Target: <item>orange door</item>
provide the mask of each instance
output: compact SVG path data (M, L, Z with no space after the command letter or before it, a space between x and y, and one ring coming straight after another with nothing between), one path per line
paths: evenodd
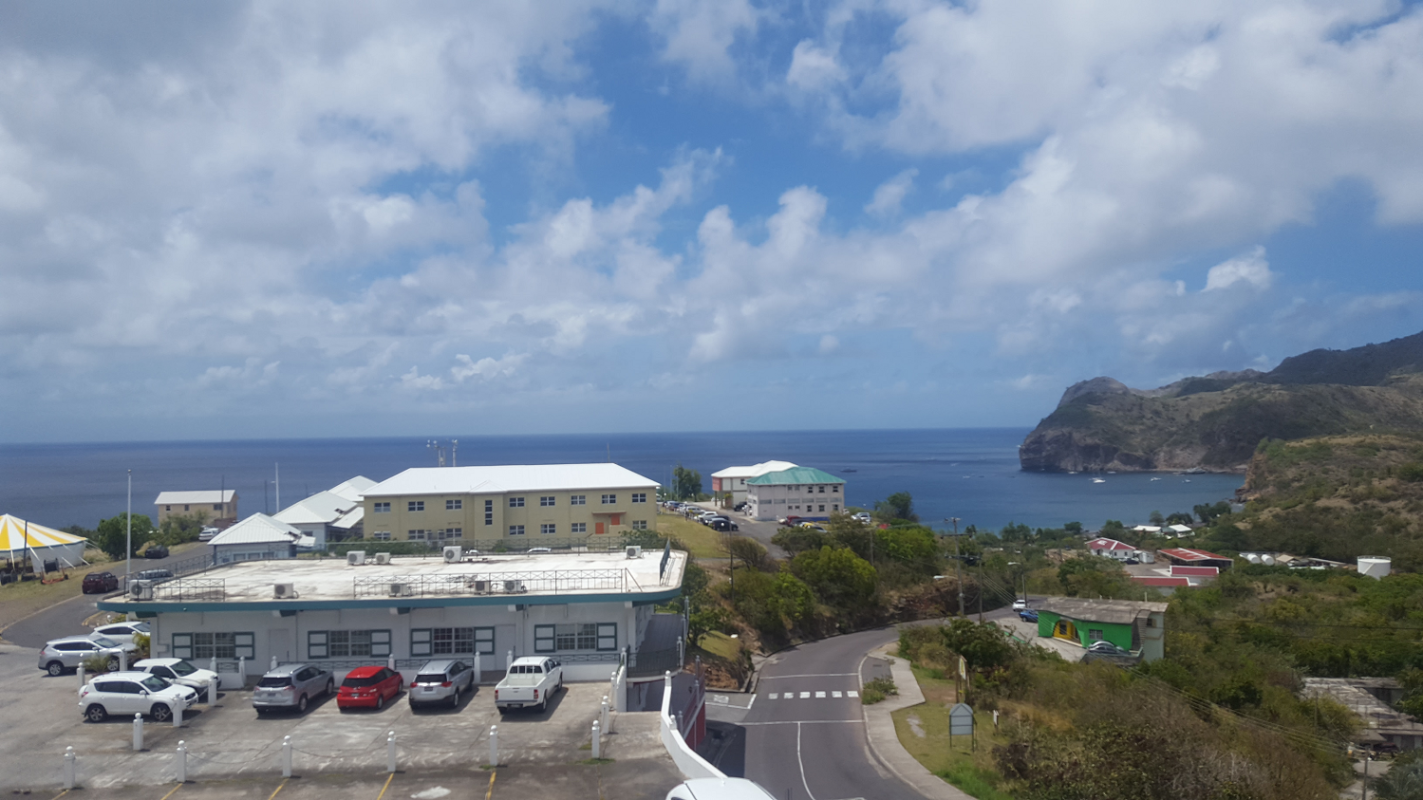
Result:
M602 534L605 532L604 527L604 523L598 521L595 525L595 534Z
M611 524L616 526L620 524L620 514L614 514L611 518Z

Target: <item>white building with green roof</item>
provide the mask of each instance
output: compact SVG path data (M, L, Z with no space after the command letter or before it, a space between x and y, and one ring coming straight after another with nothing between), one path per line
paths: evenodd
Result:
M799 517L806 520L824 520L834 513L842 513L845 508L845 481L819 469L799 466L764 474L746 481L747 493L747 515L759 520L769 520L790 517Z

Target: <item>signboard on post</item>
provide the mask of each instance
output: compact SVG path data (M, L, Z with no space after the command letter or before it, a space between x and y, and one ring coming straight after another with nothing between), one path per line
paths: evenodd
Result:
M971 707L963 703L957 703L951 708L949 716L949 730L951 743L954 736L965 735L974 736L974 715ZM971 747L976 745L976 741L972 741Z

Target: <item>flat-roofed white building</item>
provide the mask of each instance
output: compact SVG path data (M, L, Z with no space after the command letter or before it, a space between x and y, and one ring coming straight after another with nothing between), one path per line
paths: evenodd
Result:
M157 516L154 522L159 525L170 516L203 514L208 521L231 519L237 518L237 506L238 498L235 490L213 490L211 491L166 491L159 494L155 501Z
M606 682L626 656L630 671L661 677L662 669L680 669L678 641L686 634L681 615L654 615L654 606L679 596L687 558L685 552L652 550L633 558L620 548L612 552L564 551L493 556L477 555L450 561L440 557L397 557L353 565L359 558L234 563L152 586L139 598L121 595L99 601L103 610L135 614L149 621L154 656L189 658L202 666L215 657L229 674L242 657L248 677L262 675L272 662L307 661L343 673L363 664L383 664L393 657L401 671L410 674L431 657L460 657L472 663L477 652L485 672L503 671L507 656L557 655L569 680Z
M747 481L765 474L793 468L798 466L790 462L773 460L749 466L735 466L726 468L712 474L712 490L714 497L723 493L730 493L733 506L747 500Z
M496 548L501 541L516 540L523 546L535 545L535 540L551 546L637 530L656 530L656 482L613 463L412 468L363 491L365 538L370 540L420 541L432 545L455 544L482 549Z

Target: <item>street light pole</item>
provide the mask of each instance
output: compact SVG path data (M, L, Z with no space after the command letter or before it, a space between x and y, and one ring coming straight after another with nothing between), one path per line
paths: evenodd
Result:
M125 590L127 590L131 576L132 532L132 472L130 468L128 472L127 506L126 517L126 567Z

